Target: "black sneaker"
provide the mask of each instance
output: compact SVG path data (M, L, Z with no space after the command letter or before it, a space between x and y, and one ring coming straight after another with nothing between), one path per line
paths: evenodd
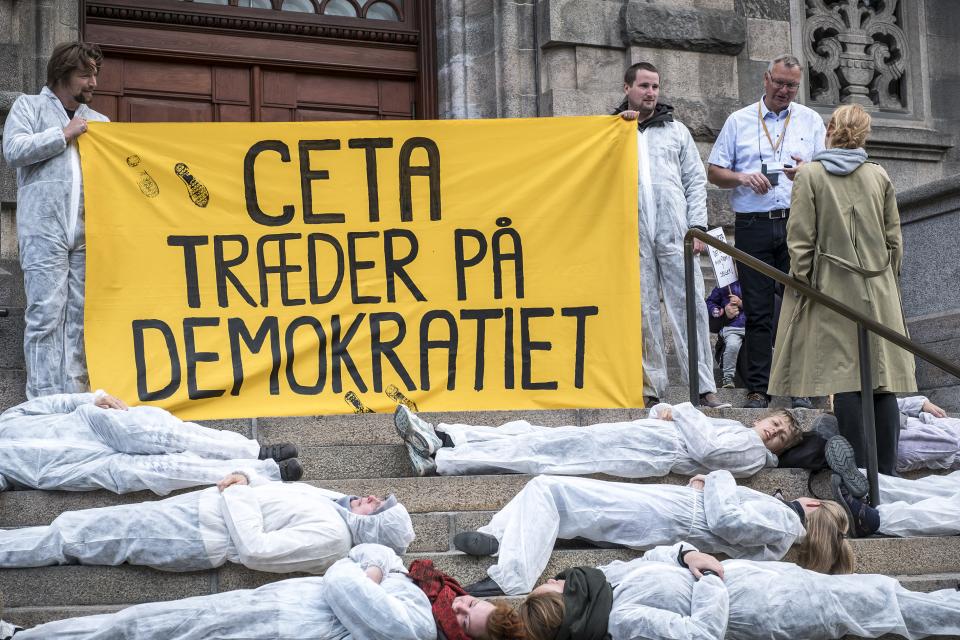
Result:
M489 534L483 533L475 531L456 533L453 542L454 548L469 555L476 556L492 556L499 550L499 543L497 538Z
M298 457L298 449L293 443L277 443L270 445L262 445L260 449L259 459L264 460L270 458L278 462L292 458Z
M297 458L291 458L279 462L278 464L280 471L281 480L287 482L299 481L303 475L303 468Z
M880 525L880 516L877 510L854 497L849 494L840 476L832 473L831 482L834 500L840 504L846 512L849 524L848 532L851 537L861 538L868 537L876 533Z
M767 408L769 404L769 396L763 393L757 392L750 392L747 396L744 408L754 409Z
M859 470L856 464L854 450L851 444L842 436L838 435L829 439L825 447L824 453L828 466L834 473L838 474L849 493L858 499L866 496L869 491L869 484L866 478Z
M506 595L498 584L492 578L488 577L483 580L471 584L464 587L464 589L468 594L478 598L485 597L489 597L502 596Z

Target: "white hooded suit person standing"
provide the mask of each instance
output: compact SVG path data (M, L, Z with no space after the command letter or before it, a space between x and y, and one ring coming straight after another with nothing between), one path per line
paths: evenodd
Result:
M556 539L584 538L592 541L621 544L630 548L647 549L685 539L707 551L753 559L780 560L795 542L805 535L804 522L796 509L776 498L738 485L728 471L714 471L705 477L699 476L696 483L699 488L669 485L641 485L572 477L540 476L531 480L488 524L477 531L458 534L453 542L457 548L468 553L481 545L470 542L474 539L498 547L498 563L488 569L489 576L508 596L526 593L533 588L549 561ZM814 510L820 503L803 498L796 508L805 511L803 500ZM478 595L470 586L468 592Z
M291 444L266 447L237 433L207 428L180 420L168 412L154 407L127 407L117 399L99 391L95 393L52 395L29 400L0 414L0 491L12 488L78 491L104 489L119 494L143 490L165 495L177 489L214 484L233 471L241 471L253 480L299 480L303 469L295 458L282 459L279 463L266 455L286 456L270 449L296 449Z
M706 174L693 138L686 126L674 119L672 107L659 102L660 73L652 64L642 62L628 67L624 77L625 101L617 111L625 118L638 120L638 197L642 319L644 396L650 401L665 397L668 381L660 302L662 296L676 348L676 355L685 385L690 374L698 377L701 403L713 407L730 406L717 400L707 316L702 304L697 305L698 371L688 372L683 242L685 233L692 227L707 231ZM696 298L704 300L704 286L699 261L693 261ZM695 250L698 254L705 247L697 240Z
M342 640L436 640L436 625L427 595L408 578L401 561L391 549L379 545L364 544L353 548L348 557L338 561L321 577L295 578L272 583L254 590L240 590L165 602L139 604L114 613L59 620L14 633L15 640L124 640L161 638L165 640ZM10 636L0 635L0 639L7 640Z
M383 501L373 496L348 496L306 484L271 482L250 486L243 474L230 474L215 487L162 500L62 513L50 525L0 531L0 568L31 567L73 563L113 565L124 563L145 565L168 571L187 571L217 567L229 561L260 571L287 573L297 571L321 574L335 561L346 556L352 546L364 543L381 544L403 554L415 536L408 511L392 495Z
M84 351L83 321L86 246L85 242L83 193L80 160L76 139L87 131L87 121L109 121L86 104L92 100L102 56L97 46L83 43L64 43L55 47L47 67L47 84L38 95L20 96L13 105L4 125L3 152L7 163L18 171L17 230L26 297L24 348L27 377L26 396L30 398L51 394L87 391L89 387Z

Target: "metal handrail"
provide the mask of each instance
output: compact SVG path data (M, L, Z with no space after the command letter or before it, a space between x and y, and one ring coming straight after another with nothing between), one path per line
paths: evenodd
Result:
M699 400L699 382L695 373L697 369L698 338L696 328L697 304L703 305L703 301L697 300L694 279L693 258L694 239L698 240L730 256L735 260L817 302L856 323L858 327L858 346L860 366L863 441L867 449L867 467L871 501L876 507L879 503L878 470L874 416L873 391L868 330L960 379L960 367L929 351L912 340L839 301L744 252L698 229L689 229L684 237L684 249L689 381L690 401L696 405Z

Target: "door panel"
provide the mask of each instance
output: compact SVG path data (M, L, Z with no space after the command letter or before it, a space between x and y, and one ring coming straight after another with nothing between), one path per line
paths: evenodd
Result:
M385 118L403 119L435 113L432 3L427 0L396 0L398 20L367 20L361 15L350 18L319 14L304 14L267 8L258 9L181 0L84 0L83 37L99 43L105 56L98 82L98 94L94 106L115 121L294 121Z

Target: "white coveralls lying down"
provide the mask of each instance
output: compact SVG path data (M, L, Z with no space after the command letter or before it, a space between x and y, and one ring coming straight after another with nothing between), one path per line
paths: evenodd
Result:
M877 508L880 516L880 526L878 532L883 535L899 537L948 535L960 535L960 469L947 475L933 475L913 480L904 478L882 475L878 476L880 504Z
M113 565L125 562L173 571L208 569L231 561L255 570L284 573L298 571L320 574L357 544L374 543L385 545L403 554L415 535L407 510L392 497L380 506L384 509L368 516L352 511L349 496L299 483L268 482L257 486L231 485L222 492L216 487L180 495L160 501L116 506L62 513L50 525L0 531L0 567L31 567L71 563Z
M480 532L492 535L500 542L498 563L487 570L489 575L507 595L525 594L533 588L549 561L556 539L584 538L592 541L616 543L638 549L647 549L685 539L705 551L755 559L779 560L805 532L801 519L792 508L780 500L745 487L738 487L729 471L715 471L707 475L702 491L687 486L626 484L583 478L540 476L531 480Z
M177 489L214 484L229 473L242 470L250 479L281 480L279 468L273 459L258 460L260 444L233 432L211 429L180 420L168 412L154 407L133 407L128 410L104 409L94 405L95 394L81 393L39 397L7 410L0 417L0 491L12 488L79 491L103 489L120 494L145 489L163 496Z
M650 410L649 418L626 422L586 426L550 427L535 426L525 421L515 421L496 427L439 424L435 430L448 434L455 446L438 449L435 458L437 473L441 475L487 474L507 472L535 474L577 475L601 473L627 478L659 477L672 473L692 475L725 468L737 477L751 476L763 468L777 466L777 456L768 449L758 433L736 421L708 417L687 402L672 407L672 421L658 419L659 412L671 407L662 403Z
M934 469L960 469L960 419L947 416L940 417L921 410L927 399L924 395L897 399L901 417L901 429L898 450L897 470L904 471L927 468Z
M390 549L377 545L360 545L351 550L349 557L336 562L323 577L294 578L272 583L254 590L241 590L171 601L136 605L114 613L60 620L15 633L15 640L365 640L435 640L436 625L427 596L408 577L401 561ZM379 584L365 574L367 567L378 567L384 575Z
M680 545L656 548L635 561L615 562L600 568L615 591L608 629L613 640L639 638L671 640L685 639L716 640L823 639L847 636L876 637L889 633L913 639L934 635L960 635L960 591L951 588L931 593L910 592L889 576L867 574L829 575L813 572L789 563L733 560L723 561L724 579L709 575L698 580L677 562Z

